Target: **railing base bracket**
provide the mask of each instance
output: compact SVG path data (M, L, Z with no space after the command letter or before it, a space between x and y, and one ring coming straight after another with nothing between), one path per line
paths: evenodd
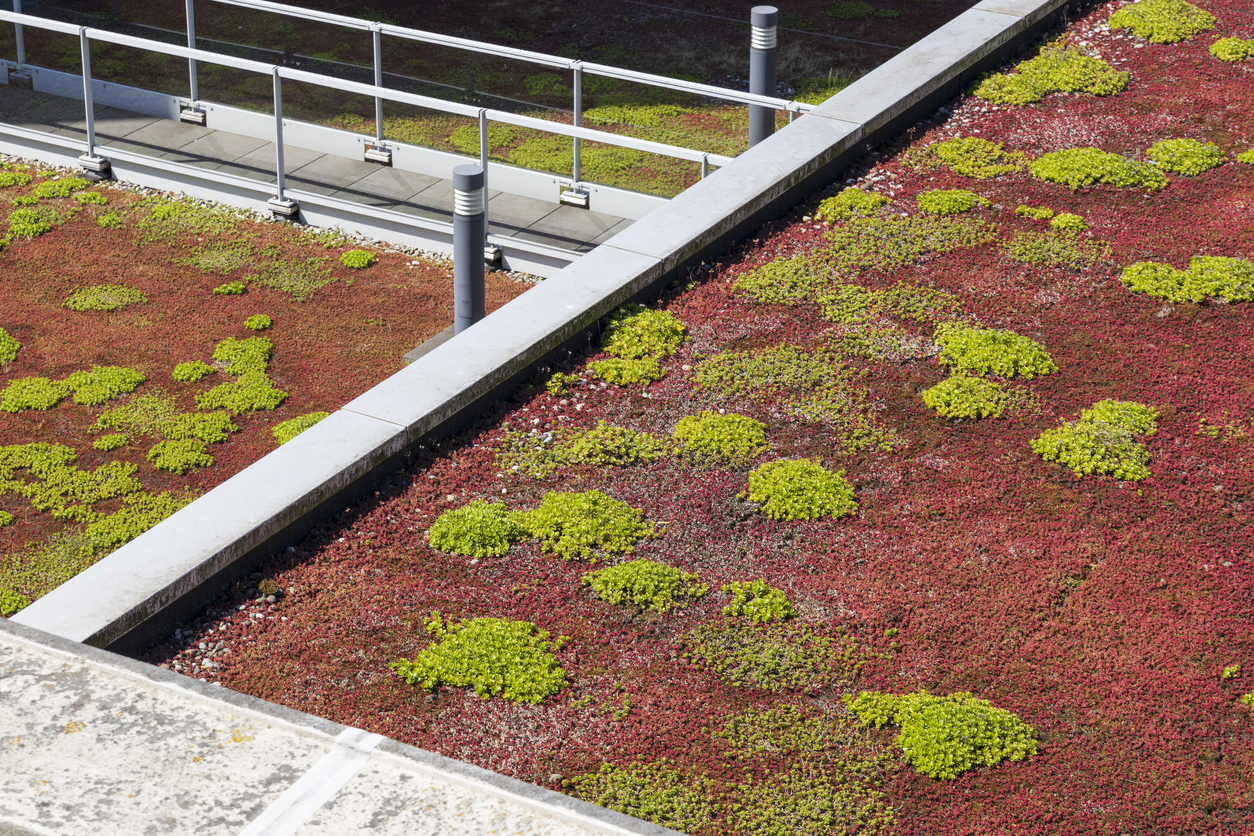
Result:
M273 215L291 219L297 217L299 213L299 206L297 202L286 198L281 199L276 197L268 200L267 205Z
M364 160L368 162L376 162L388 166L392 165L392 151L382 146L378 146L366 145L364 153Z
M484 247L484 258L485 264L491 272L495 272L502 269L502 260L503 256L501 248L493 244Z
M78 162L83 169L88 172L104 176L108 176L111 167L108 159L98 155L89 155L85 154L78 157Z
M185 108L180 111L180 122L201 126L206 126L206 113L203 109L193 108Z
M29 90L33 90L33 80L32 75L28 72L23 72L11 71L8 75L8 85Z
M575 189L565 189L560 196L560 203L585 209L589 208L590 199L589 192Z

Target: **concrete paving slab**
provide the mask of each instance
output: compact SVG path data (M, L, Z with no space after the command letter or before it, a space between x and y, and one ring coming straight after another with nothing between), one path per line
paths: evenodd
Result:
M359 202L390 206L398 201L403 201L419 193L437 183L441 178L381 165L374 171L332 196Z
M519 233L516 237L525 240L542 240L547 243L562 242L557 245L581 251L590 250L594 245L592 241L621 222L622 218L571 206L559 206L553 211L529 226L524 232ZM532 237L537 235L549 236L543 239Z
M373 173L377 168L377 164L325 154L299 168L289 169L288 177L293 187L314 193L328 195L345 188Z
M597 244L606 243L620 232L623 231L635 223L635 221L628 219L622 219L616 224L592 240L592 244Z
M172 151L157 155L160 158L188 165L205 168L219 168L226 162L232 161L253 151L266 144L264 140L221 131L215 131Z
M130 133L126 137L109 143L111 146L151 156L157 156L179 148L215 132L205 127L167 120L158 120L150 124Z
M514 235L541 220L551 213L558 209L558 204L507 193L499 193L488 201L489 219L492 232L505 235Z
M97 107L94 120L97 142L122 138L131 133L161 120L159 118L111 107ZM71 123L69 127L86 132L86 119L84 114L83 118Z
M254 150L220 166L217 170L256 181L272 183L276 181L276 143L268 141ZM321 152L285 145L284 154L285 170L289 173L308 164L326 155Z
M452 180L441 179L427 188L403 201L399 201L391 208L398 213L436 220L451 221L454 200ZM489 187L488 196L490 202L502 193Z
M0 793L0 836L129 836L164 833L232 836L349 834L473 836L495 833L558 836L676 836L675 832L538 787L348 727L6 621L0 620Z

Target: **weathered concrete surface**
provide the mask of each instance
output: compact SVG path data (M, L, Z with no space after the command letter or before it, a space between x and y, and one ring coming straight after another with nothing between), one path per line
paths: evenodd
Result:
M233 836L258 833L338 836L366 832L390 836L512 834L535 836L674 836L674 832L546 790L391 741L359 747L346 771L343 740L372 737L317 718L0 620L0 836L186 834ZM303 778L305 807L279 801ZM268 822L267 828L251 827L249 822Z

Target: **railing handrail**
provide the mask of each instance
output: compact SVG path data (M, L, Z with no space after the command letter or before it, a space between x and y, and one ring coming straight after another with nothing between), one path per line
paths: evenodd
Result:
M211 0L219 3L274 13L290 17L340 25L364 31L378 30L390 36L451 47L548 66L573 70L577 66L594 74L678 91L798 113L808 112L814 106L796 101L764 96L647 73L634 71L537 52L493 44L348 16L310 10L268 0Z
M694 162L706 160L712 165L723 166L731 162L731 158L672 145L485 108L481 108L440 99L343 79L303 70L264 63L219 53L153 41L137 37L0 10L0 20L72 35L81 35L93 40L216 64L269 76L277 75L283 78L473 118L483 113L491 120L566 136L609 144Z

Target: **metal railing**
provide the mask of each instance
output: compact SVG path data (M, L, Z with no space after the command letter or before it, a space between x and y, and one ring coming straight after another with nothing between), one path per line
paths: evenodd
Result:
M220 3L372 32L374 84L367 84L275 64L270 64L196 48L194 0L185 0L188 47L184 47L85 26L79 26L21 13L21 0L13 0L14 12L0 11L0 19L14 24L19 71L27 65L23 32L25 26L79 37L87 124L87 157L96 157L89 42L96 41L188 59L190 108L199 105L198 63L203 62L270 76L273 80L275 121L277 201L284 202L285 176L283 158L282 78L374 98L377 146L384 147L383 101L389 101L477 119L479 129L480 165L488 171L488 124L493 121L572 138L572 184L576 189L582 181L580 146L584 140L670 157L700 164L703 178L711 168L729 164L731 157L594 129L582 127L582 77L584 73L717 99L787 111L790 119L812 109L812 105L604 65L396 26L260 0L210 0ZM383 87L382 35L390 36L570 70L573 75L573 125L391 89Z

